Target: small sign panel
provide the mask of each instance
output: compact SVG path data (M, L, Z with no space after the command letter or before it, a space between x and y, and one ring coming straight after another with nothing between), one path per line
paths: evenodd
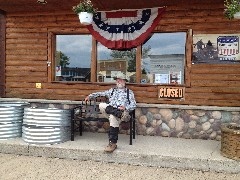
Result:
M158 89L158 99L161 100L184 100L185 94L185 87L167 87L159 86Z

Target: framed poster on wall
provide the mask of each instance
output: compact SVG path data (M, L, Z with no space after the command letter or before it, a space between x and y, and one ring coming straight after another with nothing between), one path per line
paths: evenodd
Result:
M217 64L222 63L226 64L231 63L240 63L239 43L240 35L240 34L196 34L198 35L193 35L193 56L192 63L202 63Z

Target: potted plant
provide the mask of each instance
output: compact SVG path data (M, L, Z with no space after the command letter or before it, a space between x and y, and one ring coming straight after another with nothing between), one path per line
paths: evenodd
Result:
M97 9L93 7L93 5L91 1L92 0L82 0L84 1L80 1L79 5L73 6L72 10L79 16L80 22L81 23L85 25L88 25L92 23L93 13L94 15L97 11Z
M234 18L239 19L240 19L240 0L224 0L224 6L227 8L224 10L224 14L226 18L230 19L230 20Z

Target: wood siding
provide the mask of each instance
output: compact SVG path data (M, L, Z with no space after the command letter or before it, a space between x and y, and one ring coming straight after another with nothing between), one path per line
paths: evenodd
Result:
M5 95L5 37L6 31L5 33L6 21L5 13L4 12L0 10L0 97L4 97Z
M28 14L30 13L16 15L12 14L7 16L6 31L6 72L5 76L6 80L6 97L31 98L57 99L76 100L82 100L88 93L109 89L112 85L101 83L52 82L49 82L48 75L49 71L47 66L48 56L49 31L52 29L59 29L63 31L81 31L85 33L87 29L79 23L78 17L70 12L64 12L52 14ZM188 62L186 69L186 92L184 101L162 101L158 100L157 86L153 85L135 84L129 84L128 87L134 91L137 102L142 103L186 104L193 105L239 106L240 106L240 64L192 64ZM221 4L218 0L210 0L204 3L200 1L194 1L191 6L187 3L183 3L178 6L169 6L167 9L155 31L160 32L187 31L191 29L193 34L202 33L240 33L240 20L228 20L223 17L223 0ZM36 89L34 84L39 82L43 84L41 89ZM191 38L188 42L187 49L191 48L192 41ZM191 58L191 53L186 55ZM96 47L93 47L94 52Z

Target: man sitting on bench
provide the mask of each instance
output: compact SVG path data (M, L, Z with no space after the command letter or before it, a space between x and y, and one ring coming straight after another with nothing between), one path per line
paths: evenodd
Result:
M116 77L115 76L116 83L116 87L110 89L106 91L93 93L86 97L84 101L89 101L91 98L101 96L105 96L109 99L109 103L100 103L99 106L100 112L106 116L109 120L110 124L110 128L108 134L109 139L109 143L107 147L105 148L105 152L113 152L117 147L117 143L119 130L119 126L122 121L128 121L130 118L129 112L135 109L136 107L136 103L133 91L125 87L127 79L126 78L120 75Z

